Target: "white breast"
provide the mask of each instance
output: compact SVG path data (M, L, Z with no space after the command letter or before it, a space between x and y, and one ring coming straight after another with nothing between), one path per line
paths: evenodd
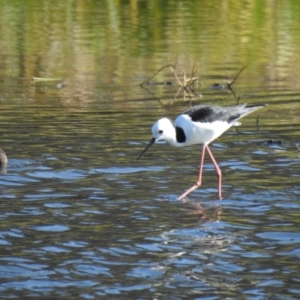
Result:
M193 122L188 115L179 115L175 121L174 125L182 128L185 133L186 137L186 141L183 145L202 144L208 144L218 137L233 125L227 122L223 121L218 121L202 123L200 122Z

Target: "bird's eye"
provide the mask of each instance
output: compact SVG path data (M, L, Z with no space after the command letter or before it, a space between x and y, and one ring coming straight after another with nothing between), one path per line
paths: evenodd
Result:
M163 132L163 130L159 130L159 134L162 134Z

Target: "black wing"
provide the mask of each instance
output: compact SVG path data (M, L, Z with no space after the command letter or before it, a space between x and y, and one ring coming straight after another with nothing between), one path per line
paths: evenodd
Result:
M207 122L222 121L230 123L240 118L241 117L241 113L236 108L238 107L223 107L215 106L201 105L197 105L199 106L195 106L188 110L183 113L189 115L194 122L201 122L205 123Z

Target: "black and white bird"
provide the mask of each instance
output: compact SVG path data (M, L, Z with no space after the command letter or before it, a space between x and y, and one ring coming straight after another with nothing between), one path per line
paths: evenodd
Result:
M244 103L243 105L224 107L209 105L197 105L184 112L177 117L174 124L167 118L163 118L157 121L152 127L152 133L153 137L149 143L139 156L138 159L157 141L164 140L172 146L178 147L187 146L195 144L202 144L203 148L200 163L200 168L197 182L177 199L181 200L201 185L204 158L206 150L207 151L215 167L219 179L218 186L218 192L220 200L222 199L221 192L221 187L222 173L208 145L210 143L221 135L232 126L238 126L241 124L238 120L255 111L265 106L266 105L260 105L248 106Z

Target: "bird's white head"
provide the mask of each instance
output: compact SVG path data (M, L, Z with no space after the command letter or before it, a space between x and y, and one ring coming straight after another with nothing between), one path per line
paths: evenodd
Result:
M176 143L176 134L175 129L172 123L169 119L165 118L163 118L159 120L152 126L152 133L153 137L150 141L149 143L139 156L138 159L148 150L150 146L154 144L157 141L164 140L170 144L172 145L172 144Z
M168 142L171 140L173 140L175 136L175 132L174 127L170 120L166 118L161 118L163 119L159 119L152 127L152 134L156 141L164 140Z

